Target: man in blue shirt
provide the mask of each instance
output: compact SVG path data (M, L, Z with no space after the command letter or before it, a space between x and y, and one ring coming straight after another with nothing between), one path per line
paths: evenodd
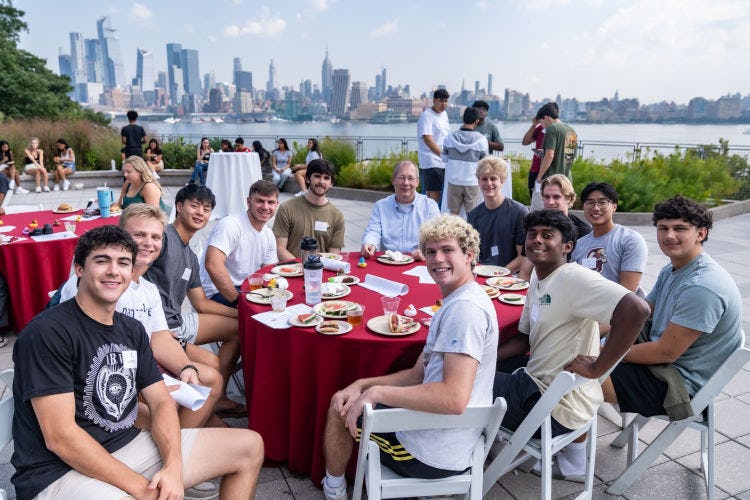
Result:
M439 215L440 211L436 202L426 196L415 192L419 182L419 175L417 167L411 161L401 161L396 165L391 179L395 193L375 203L370 219L363 235L361 253L366 258L370 258L378 251L398 251L409 255L418 260L425 260L418 247L419 237L419 228L422 223Z

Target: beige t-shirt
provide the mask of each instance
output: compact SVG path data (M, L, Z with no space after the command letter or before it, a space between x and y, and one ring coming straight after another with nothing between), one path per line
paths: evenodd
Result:
M341 211L333 205L330 201L323 206L313 205L303 195L286 201L279 206L273 226L273 232L276 237L287 238L287 250L296 257L301 257L300 243L302 238L306 236L315 238L318 243L318 251L323 252L328 252L330 248L343 248L345 241L345 220Z
M564 367L578 355L598 356L599 352L598 322L609 323L615 307L629 291L618 284L605 279L599 274L576 264L569 263L560 267L541 281L533 274L519 325L520 332L529 334L530 356L526 371L537 384L541 392L545 391ZM603 399L601 388L597 380L591 380L564 397L552 412L552 417L567 428L576 429L584 425L596 412Z

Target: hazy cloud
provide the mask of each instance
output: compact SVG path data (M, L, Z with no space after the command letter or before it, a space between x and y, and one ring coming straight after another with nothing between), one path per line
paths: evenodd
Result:
M307 0L306 3L314 10L318 11L322 11L327 10L330 6L331 1L327 0Z
M195 29L193 24L186 24L184 27L186 33L191 34L195 33Z
M227 26L224 30L225 37L234 38L246 36L276 36L285 30L287 23L278 13L272 16L269 11L268 7L265 6L261 8L260 16L255 19L248 19L241 25L236 24Z
M491 7L491 3L489 1L481 0L476 3L477 7L481 10L487 10Z
M396 34L398 30L398 23L396 20L392 20L385 23L375 28L370 31L370 36L375 38L389 36Z
M143 20L147 19L151 19L153 16L153 12L146 5L136 2L135 2L132 9L131 13L133 17Z

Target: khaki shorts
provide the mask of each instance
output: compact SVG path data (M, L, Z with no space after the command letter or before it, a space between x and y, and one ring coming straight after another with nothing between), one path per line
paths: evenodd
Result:
M480 191L478 186L468 186L448 184L447 193L447 202L449 210L453 213L459 214L463 205L464 208L467 215L479 202Z
M100 500L130 498L128 493L112 485L71 470L46 488L35 498L39 500L82 499ZM122 448L111 454L120 461L149 480L159 471L162 465L159 451L149 432L142 431L136 438ZM181 446L183 469L188 460L199 429L181 429Z

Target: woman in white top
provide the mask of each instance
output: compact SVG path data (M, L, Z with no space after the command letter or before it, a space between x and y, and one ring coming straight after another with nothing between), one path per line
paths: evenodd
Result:
M287 179L292 175L291 170L291 160L293 155L288 146L287 140L281 137L278 141L278 147L272 152L271 159L273 171L272 173L273 177L272 181L278 186L281 191Z
M54 172L55 182L53 189L55 192L60 190L59 184L62 183L62 190L67 191L70 186L70 181L65 177L72 174L76 171L75 157L75 153L63 138L57 140L57 146L58 150L57 155L53 157L53 160L56 165L56 168Z
M50 189L48 185L48 174L44 166L44 153L39 147L39 139L31 136L28 149L24 149L25 173L35 175L35 179L36 185L35 192L39 193L43 191L40 184L40 176L44 182L44 192L50 192Z
M292 171L296 181L300 187L300 191L296 195L303 195L307 188L306 183L306 170L309 163L314 160L323 158L319 148L318 140L314 138L308 138L307 145L308 152L306 156L304 165L300 164L292 166Z

